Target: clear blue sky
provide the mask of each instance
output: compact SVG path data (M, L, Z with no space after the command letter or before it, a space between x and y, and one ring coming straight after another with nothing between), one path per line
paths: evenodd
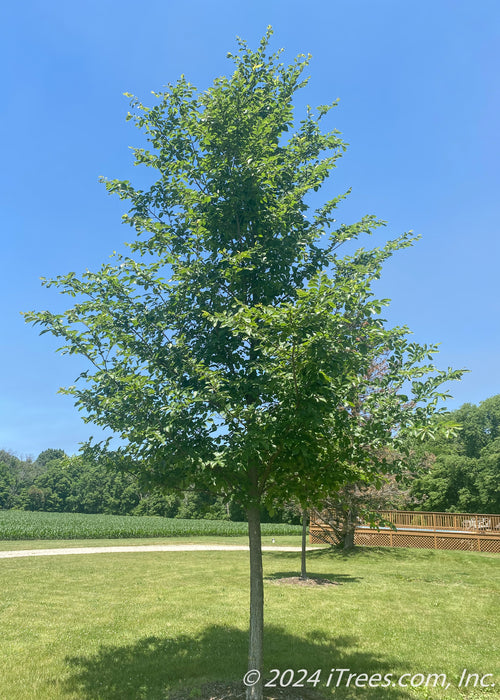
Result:
M332 120L350 146L324 191L324 199L352 187L354 192L337 217L348 223L370 212L390 223L378 240L412 229L424 238L414 247L398 254L387 266L377 292L394 300L387 315L391 323L408 324L419 342L441 342L440 366L467 367L472 371L454 386L450 409L500 393L499 347L500 343L499 246L500 155L499 148L500 3L496 0L417 0L327 0L307 4L293 0L255 0L245 3L223 0L164 1L88 0L78 3L56 0L27 0L22 3L6 3L0 11L2 83L1 257L0 416L0 448L32 456L51 446L75 453L78 443L100 432L83 423L70 398L56 394L58 387L72 384L83 363L55 354L56 341L23 323L21 310L64 309L65 299L41 287L39 278L97 267L132 234L120 224L122 204L107 196L97 176L135 179L129 146L138 144L141 136L125 118L129 102L122 94L128 90L148 102L151 92L184 74L202 90L216 77L233 69L225 54L234 49L236 34L255 46L269 24L274 26L273 48L284 47L290 60L298 53L311 53L310 83L303 98L313 106L341 98Z

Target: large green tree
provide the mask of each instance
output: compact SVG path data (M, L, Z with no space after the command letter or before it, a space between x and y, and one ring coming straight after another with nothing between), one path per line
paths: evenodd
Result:
M330 489L350 479L369 478L386 469L381 446L402 440L408 431L422 432L436 410L441 382L460 374L435 370L430 359L436 348L408 342L406 328L387 329L379 314L383 303L375 300L370 287L385 259L414 240L408 233L380 248L338 258L338 246L382 225L371 215L354 224L335 226L334 213L344 194L311 211L309 195L321 187L346 147L336 131L322 132L321 123L333 105L310 109L294 126L293 97L307 82L302 76L310 57L300 56L288 66L280 62L280 53L269 54L270 29L255 52L240 40L233 75L217 79L206 92L198 92L184 77L156 96L156 104L150 108L133 98L130 117L147 136L148 148L135 148L135 163L150 168L153 184L141 190L124 180L105 181L108 190L130 203L124 220L137 234L125 254L95 272L73 273L45 282L76 298L74 306L61 315L47 311L27 314L27 320L64 339L63 351L85 355L91 366L69 390L90 421L110 428L122 438L121 456L151 485L208 489L243 505L248 518L250 551L250 622L249 669L262 670L263 584L260 527L260 505L297 500L304 506L319 501ZM371 377L370 367L383 357L388 367L383 377ZM262 698L261 681L247 690L247 698ZM361 394L365 410L357 412Z

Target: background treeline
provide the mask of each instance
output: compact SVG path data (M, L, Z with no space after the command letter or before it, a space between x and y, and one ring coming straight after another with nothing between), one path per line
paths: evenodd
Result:
M159 491L145 492L134 475L109 469L102 465L87 461L81 456L67 456L61 449L46 449L35 460L19 458L0 449L0 509L19 509L36 511L141 515L156 515L181 518L202 518L241 521L246 518L240 507L233 503L225 504L222 498L194 492L163 493ZM379 508L398 508L412 510L500 513L500 394L484 401L478 406L466 404L448 416L462 426L455 438L429 441L417 448L412 459L411 472L419 465L420 473L402 485L392 481L377 493L364 492L348 487L338 495L344 505L352 500L366 500L368 506ZM263 521L293 523L300 522L300 510L292 505L288 508L263 512Z
M478 405L466 404L448 416L461 425L461 429L454 439L437 439L422 446L421 450L430 456L429 466L422 474L412 481L409 492L415 503L411 508L430 511L469 512L500 514L500 394L483 401Z
M0 449L0 509L18 509L35 511L125 515L156 515L172 518L198 518L239 521L245 520L245 514L237 504L224 502L223 498L197 492L186 491L166 494L159 491L145 492L134 475L115 470L94 462L87 461L81 456L67 456L61 449L46 449L35 460L19 458ZM299 523L300 517L297 508L290 507L271 513L265 509L262 514L263 522Z

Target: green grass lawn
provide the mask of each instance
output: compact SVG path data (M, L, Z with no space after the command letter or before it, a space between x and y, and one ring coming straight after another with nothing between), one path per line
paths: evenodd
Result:
M248 555L244 552L178 552L50 557L0 560L0 699L5 700L166 700L179 689L192 689L192 698L200 698L197 688L208 681L241 679L246 669L248 614ZM275 584L272 578L296 575L300 567L299 553L264 553L266 609L265 674L269 680L271 669L322 671L317 689L326 697L379 699L430 698L441 700L457 698L499 698L500 679L498 639L499 615L499 557L487 554L405 549L364 549L348 557L325 549L308 554L310 573L331 579L342 585L306 588ZM347 668L352 673L386 675L447 673L449 689L373 688L325 687L331 669ZM493 674L498 688L457 690L456 686L464 668L470 673Z

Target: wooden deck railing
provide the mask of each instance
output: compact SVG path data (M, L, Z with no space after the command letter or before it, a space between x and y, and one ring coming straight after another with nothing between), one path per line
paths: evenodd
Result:
M396 529L386 525L381 525L377 528L371 527L368 522L358 521L353 539L356 545L365 546L414 547L419 548L452 549L500 553L500 515L460 513L448 513L413 511L393 511L380 511L380 516L387 522L392 524ZM310 526L310 543L337 542L334 532L312 512Z
M449 513L414 511L380 511L381 518L394 524L397 529L408 529L417 530L422 529L434 531L447 531L473 533L500 533L500 515L460 513Z

